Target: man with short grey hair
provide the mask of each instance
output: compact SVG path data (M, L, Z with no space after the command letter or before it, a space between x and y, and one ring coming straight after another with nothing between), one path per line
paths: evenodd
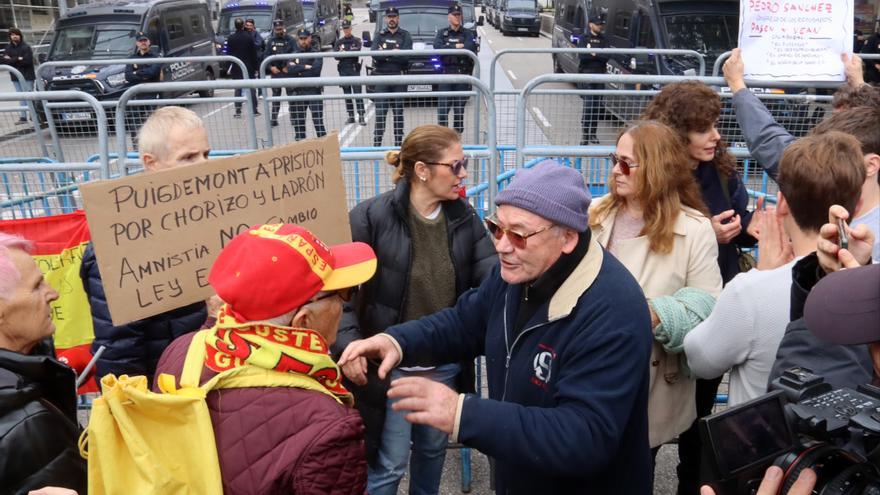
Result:
M206 306L203 301L144 319L118 326L113 325L107 304L104 287L92 244L90 242L83 255L80 276L90 304L95 337L92 346L93 353L103 345L106 349L96 363L96 380L110 373L117 375L145 375L151 381L162 352L177 337L200 328L207 318ZM152 114L142 127L138 137L141 158L147 173L201 163L207 160L210 150L206 131L200 118L190 110L174 106L162 107Z
M509 494L560 493L651 493L651 461L648 443L647 402L652 334L649 311L640 287L628 270L593 240L588 225L589 193L579 172L548 160L530 169L522 169L496 199L497 212L485 221L494 238L500 262L480 287L463 294L454 307L388 329L386 333L349 344L339 362L350 381L365 384L366 358L380 359L379 376L384 378L394 366L423 366L464 361L482 355L486 356L489 398L457 393L443 384L415 376L393 380L389 393L395 410L409 411L405 419L413 423L430 425L451 435L451 439L475 448L496 459L495 492Z
M200 117L189 109L176 106L167 106L159 109L151 115L142 127L138 135L138 150L146 171L155 171L185 165L200 163L207 160L210 149L208 142L207 132Z

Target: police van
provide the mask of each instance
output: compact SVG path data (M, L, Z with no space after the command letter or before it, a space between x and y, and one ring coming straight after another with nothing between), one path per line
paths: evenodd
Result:
M206 2L202 0L112 0L80 5L72 8L56 22L55 33L48 53L40 55L40 61L99 60L130 58L135 50L136 33L143 31L151 38L151 52L164 57L206 56L215 55L213 40L214 33ZM117 98L130 86L125 79L125 65L84 65L58 67L40 66L38 75L47 90L77 90L85 92L100 100ZM194 81L214 79L220 70L213 62L182 62L162 65L162 81ZM89 112L57 112L60 123L94 121L94 116ZM198 92L203 97L213 96L212 90Z
M562 48L575 48L579 38L588 33L588 16L592 13L606 18L605 36L610 48L646 48L694 50L704 55L709 67L719 55L737 46L739 7L739 0L687 1L675 0L569 0L559 0L555 13L552 46ZM694 74L699 62L692 57L667 57L616 55L609 58L609 72L631 74ZM577 54L554 54L554 67L556 72L578 73L578 60Z
M376 24L372 38L369 32L363 31L364 47L370 47L372 39L376 38L381 30L385 28L383 20L385 9L391 6L397 7L399 14L399 27L408 31L412 37L414 50L432 50L435 37L437 32L448 27L448 9L453 1L439 2L434 2L430 0L384 0L380 2L379 19ZM408 62L407 74L414 75L420 75L443 74L443 69L438 56L409 57ZM462 26L476 33L476 27L483 25L483 16L477 18L473 0L459 2L462 7ZM408 92L419 92L437 90L436 85L408 85ZM475 41L479 52L480 40L478 35ZM373 68L367 68L369 73Z
M537 4L537 0L500 0L500 5L498 9L498 28L504 36L515 34L516 35L528 34L536 37L540 35L540 10Z
M235 32L234 22L236 18L253 19L257 31L265 42L272 36L273 21L279 19L284 21L287 32L292 35L304 25L304 16L303 7L299 0L228 0L220 11L215 42L215 46L218 54L227 54L226 39ZM221 74L228 74L229 64L224 62L221 66Z
M302 4L305 20L305 27L312 32L313 39L317 40L322 49L332 49L337 38L340 26L340 7L336 0L303 0Z

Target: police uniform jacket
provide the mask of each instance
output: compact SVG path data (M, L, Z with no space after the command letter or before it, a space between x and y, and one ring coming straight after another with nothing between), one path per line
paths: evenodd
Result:
M131 84L135 84L153 82L159 82L161 68L161 64L130 64L126 66L125 77L127 82ZM149 51L143 54L136 50L130 58L146 59L157 57Z
M286 54L294 53L296 50L296 43L292 37L286 34L280 36L274 35L268 40L263 56L263 59L273 55ZM278 68L280 70L284 68L288 61L282 60L278 60L271 63L270 66ZM276 75L275 77L280 77L280 75Z
M393 33L385 27L376 38L375 43L372 47L372 51L381 51L398 49L403 50L410 50L413 46L412 38L409 32L403 29L399 28ZM397 56L374 56L375 66L374 74L379 75L391 75L404 73L408 67L408 58Z
M455 49L457 44L462 43L466 49L476 53L477 49L474 32L470 30L460 26L458 30L453 30L450 26L437 32L434 42L434 49ZM470 74L473 68L473 63L468 57L462 56L443 56L441 60L443 65L443 71L447 74Z
M604 74L606 71L606 64L609 56L601 54L596 54L584 53L579 55L579 73ZM593 34L590 32L584 34L577 43L577 48L609 48L608 44L603 34Z
M352 76L359 75L361 68L360 58L348 57L337 57L338 65L338 71L341 76ZM334 44L334 51L342 51L346 52L359 51L362 49L362 43L360 38L353 36L347 37L339 37Z
M320 77L323 63L323 58L317 57L304 57L292 59L288 63L288 76L299 78ZM294 44L294 53L299 54L315 53L320 52L320 46L318 42L313 39L312 43L307 50L303 50L298 44ZM321 93L323 88L320 86L315 87L302 87L296 88L296 94L317 94Z

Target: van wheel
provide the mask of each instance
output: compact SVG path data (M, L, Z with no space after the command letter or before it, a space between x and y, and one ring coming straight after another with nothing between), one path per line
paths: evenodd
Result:
M564 71L558 58L555 54L553 57L554 73L560 74L564 73Z
M207 89L209 90L198 91L199 97L204 98L212 98L214 95L214 89ZM206 71L205 76L205 81L214 81L215 77L212 71Z

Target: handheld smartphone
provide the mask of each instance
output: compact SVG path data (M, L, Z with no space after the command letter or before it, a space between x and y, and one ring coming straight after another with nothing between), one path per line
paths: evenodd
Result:
M837 221L838 229L838 244L839 248L844 249L848 249L848 239L846 231L846 224L844 220L839 217Z

